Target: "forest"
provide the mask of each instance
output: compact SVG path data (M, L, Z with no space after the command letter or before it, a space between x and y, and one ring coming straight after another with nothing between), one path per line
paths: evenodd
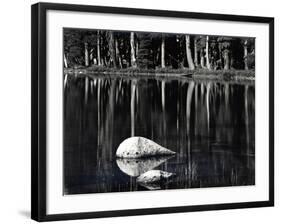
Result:
M225 70L229 71L234 70L244 70L246 73L255 68L255 39L250 37L212 36L208 35L175 34L163 33L119 31L64 28L63 36L64 44L64 50L63 54L64 60L64 68L88 68L110 69L117 70L121 69L130 70L140 70L171 71L177 69L200 70L208 71Z

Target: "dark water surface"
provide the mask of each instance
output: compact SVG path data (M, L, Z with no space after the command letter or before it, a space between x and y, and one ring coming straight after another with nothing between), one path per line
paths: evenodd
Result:
M172 189L228 186L255 185L255 89L253 84L235 84L207 81L194 81L186 79L137 78L105 77L100 76L82 77L74 77L69 75L65 80L64 103L64 194L71 194L136 191L154 189ZM152 140L161 145L176 152L176 156L169 158L158 158L147 160L116 160L115 153L120 143L131 136L142 136ZM175 173L176 177L169 181L155 186L141 185L136 182L136 177L140 174L138 169L139 165L147 169L155 169Z

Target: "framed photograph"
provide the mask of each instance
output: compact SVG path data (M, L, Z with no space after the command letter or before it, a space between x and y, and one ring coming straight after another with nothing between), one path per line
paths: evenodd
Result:
M44 3L32 4L32 213L32 220L45 221L199 211L274 206L274 18L158 10Z

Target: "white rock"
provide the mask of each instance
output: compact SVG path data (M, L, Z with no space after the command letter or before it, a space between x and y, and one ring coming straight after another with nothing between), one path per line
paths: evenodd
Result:
M122 142L119 146L116 152L116 156L120 158L141 158L155 156L173 155L176 153L164 147L163 147L156 143L146 138L142 137L130 137Z
M159 183L168 180L172 177L176 176L176 174L160 170L151 170L144 173L142 174L135 180L139 183L145 184L152 183Z

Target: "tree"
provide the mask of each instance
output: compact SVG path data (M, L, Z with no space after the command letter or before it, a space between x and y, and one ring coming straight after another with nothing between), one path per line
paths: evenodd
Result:
M247 47L248 43L248 41L246 38L243 42L244 54L244 66L245 70L248 70L248 61L247 63L248 55L248 45Z
M70 29L64 29L64 54L64 64L71 67L77 64L80 64L82 60L83 61L84 61L83 56L83 46L81 41L82 37L81 31L80 30Z
M118 38L115 38L115 45L116 59L118 62L121 69L123 67L122 63L122 59L120 55L119 49Z
M130 60L131 62L131 67L135 68L137 67L135 53L135 36L134 32L130 32L130 47L131 49L130 54L131 58L130 56L131 60Z
M209 38L209 49L210 63L211 69L213 69L217 70L218 68L218 63L216 63L220 60L219 53L217 38L213 36Z
M230 62L229 53L229 49L225 48L227 49L224 49L223 53L224 65L224 70L229 70L230 68Z
M246 38L241 38L240 43L243 47L243 57L244 69L247 70L254 68L255 58L255 40L254 38L244 37Z
M198 36L197 39L197 49L199 50L200 54L200 64L201 68L206 68L205 63L205 52L206 42L206 38L203 36Z
M102 65L101 60L101 47L100 44L101 46L100 41L100 32L101 31L97 30L97 62L98 66L101 66Z
M200 67L208 70L215 69L215 70L222 69L226 70L231 69L243 69L247 70L255 68L255 39L248 37L238 37L191 35L139 32L123 32L66 28L63 33L64 40L63 63L65 68L69 68L79 66L89 66L93 64L107 67L122 68L130 66L134 68L156 68L161 67L178 68L188 66L190 70Z
M185 35L186 49L186 56L188 64L188 66L190 70L194 70L195 68L192 57L191 53L190 44L190 35Z
M224 70L229 70L230 68L230 55L231 43L233 39L232 37L220 37L222 36L218 37L217 41L220 42L221 46L220 46L222 51L223 67Z
M94 53L95 55L94 48L96 48L96 39L97 37L96 32L94 32L90 30L81 30L81 41L83 42L84 52L84 65L87 67L93 63Z
M161 38L161 68L165 68L165 37L162 33Z
M248 68L250 69L254 69L255 67L255 39L253 38L248 38L247 45L248 52L247 56L247 60Z
M183 35L177 34L175 40L176 43L173 47L173 51L174 51L177 63L177 68L184 68L184 64L186 57L186 49L185 36Z
M107 37L109 52L110 60L110 64L112 64L115 69L117 67L116 58L116 53L115 44L114 35L113 31L107 31L106 35Z
M65 52L63 55L64 57L64 67L67 68L68 68L68 63Z
M84 47L85 61L85 66L88 67L89 65L89 56L88 47L88 43L86 42L84 43Z
M195 67L198 67L198 55L197 42L197 38L198 40L197 36L194 36L194 61Z
M150 53L152 37L151 36L149 33L139 32L141 33L137 33L137 36L139 41L138 54L137 63L140 68L145 68L145 69L153 67L153 60L151 52Z
M206 39L206 66L208 70L211 70L210 62L209 57L209 37L207 34Z

